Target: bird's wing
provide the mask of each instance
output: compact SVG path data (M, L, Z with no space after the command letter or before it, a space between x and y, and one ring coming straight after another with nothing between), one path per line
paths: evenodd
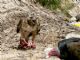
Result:
M22 25L22 21L21 19L17 25L17 29L16 31L18 34Z

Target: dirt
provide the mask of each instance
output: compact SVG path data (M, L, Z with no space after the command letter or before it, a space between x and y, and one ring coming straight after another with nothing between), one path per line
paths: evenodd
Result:
M20 0L0 0L0 60L48 60L45 57L44 49L48 47L53 47L57 46L57 43L63 38L61 37L65 37L66 34L72 31L76 31L72 29L69 29L69 28L66 23L68 22L64 21L64 18L67 17L62 14L57 12L55 12L51 11L45 8L44 8L38 4L33 3L33 0L31 3L31 0L21 0L21 3ZM42 27L40 31L40 35L36 36L36 49L31 49L23 50L17 49L19 42L20 36L21 35L16 33L16 28L18 23L20 19L25 19L25 21L28 13L30 15L31 13L35 13L38 18L39 18L39 23L40 21L41 27Z

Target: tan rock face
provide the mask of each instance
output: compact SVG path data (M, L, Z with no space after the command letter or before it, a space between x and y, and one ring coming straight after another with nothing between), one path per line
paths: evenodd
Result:
M73 8L69 10L69 14L72 16L76 16L76 15L80 14L80 1L78 0L73 0L72 3L74 4L74 8ZM74 13L73 14L73 12L74 12Z

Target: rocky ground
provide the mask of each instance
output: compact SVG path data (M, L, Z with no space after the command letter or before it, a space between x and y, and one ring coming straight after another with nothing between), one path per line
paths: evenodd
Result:
M62 14L57 12L53 12L49 10L44 8L38 4L36 4L32 1L31 3L31 0L22 0L20 3L20 0L0 0L0 60L48 60L45 58L44 49L48 47L53 47L57 46L58 40L59 42L62 38L63 37L68 33L76 30L71 29L67 26L67 22L63 20L65 19L63 18L67 18ZM40 36L39 34L36 38L36 47L37 45L36 49L21 50L17 49L17 47L19 43L20 34L17 34L16 32L16 28L18 23L20 19L25 19L26 21L27 14L32 14L30 13L35 13L38 18L42 28L41 27Z

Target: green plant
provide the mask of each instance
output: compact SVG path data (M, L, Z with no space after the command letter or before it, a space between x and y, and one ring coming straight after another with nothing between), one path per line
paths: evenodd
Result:
M52 10L55 9L57 9L60 5L61 0L35 0L38 2L43 6Z
M68 10L69 10L74 7L74 4L69 2L69 0L35 0L38 2L44 7L45 7L51 10L56 10L58 7L58 10L62 10L60 11L66 15L66 16L71 17L68 12Z

